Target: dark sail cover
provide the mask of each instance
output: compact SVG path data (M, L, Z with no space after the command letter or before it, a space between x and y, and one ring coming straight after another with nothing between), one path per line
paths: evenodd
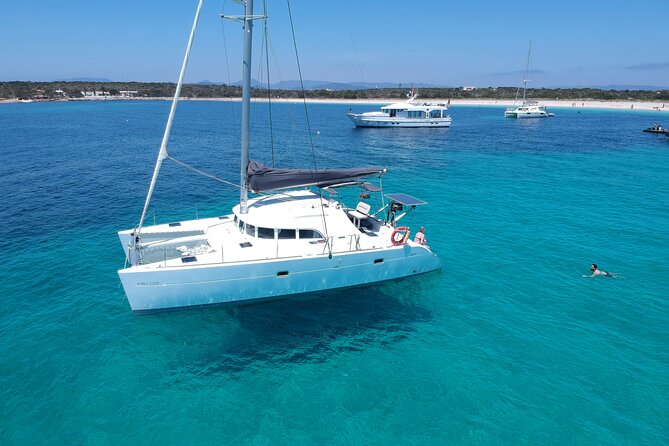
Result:
M299 169L282 169L269 167L255 161L250 161L247 170L247 180L250 190L256 193L266 191L306 186L313 186L324 187L349 181L353 181L364 177L384 174L386 170L378 167L341 169L336 170L326 169L319 170Z

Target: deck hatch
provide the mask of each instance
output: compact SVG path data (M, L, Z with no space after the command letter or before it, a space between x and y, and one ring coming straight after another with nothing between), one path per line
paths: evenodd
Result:
M244 242L239 244L241 246L239 247L245 248L252 247L252 246L251 242Z
M384 262L384 259L382 258L378 259L376 259L374 260L374 264L380 264Z
M277 273L277 277L285 277L289 275L289 272L287 271L280 271L278 272Z

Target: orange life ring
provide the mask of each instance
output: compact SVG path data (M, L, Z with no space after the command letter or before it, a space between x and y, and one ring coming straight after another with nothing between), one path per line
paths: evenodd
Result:
M401 226L403 227L396 227L391 236L391 241L392 245L397 246L401 245L405 243L408 237L409 233L408 227Z

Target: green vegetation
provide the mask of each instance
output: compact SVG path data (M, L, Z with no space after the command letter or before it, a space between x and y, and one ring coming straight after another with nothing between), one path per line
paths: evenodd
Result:
M0 99L43 100L72 99L80 99L84 97L83 92L101 91L117 97L123 91L137 91L131 96L141 98L159 98L172 97L176 86L172 83L114 82L35 82L14 81L0 83ZM669 90L654 91L648 90L603 90L587 88L561 88L557 89L541 88L527 90L527 97L535 99L566 100L654 101L669 101ZM424 99L514 99L518 89L514 87L489 87L465 91L460 88L420 88L420 97ZM326 90L322 89L305 91L305 96L310 99L363 99L404 98L407 88L380 88L361 90ZM185 84L182 89L182 96L192 98L241 98L241 88L237 86L217 85ZM271 94L273 98L302 98L301 92L296 90L272 90ZM267 89L258 88L253 90L252 95L256 97L267 97Z

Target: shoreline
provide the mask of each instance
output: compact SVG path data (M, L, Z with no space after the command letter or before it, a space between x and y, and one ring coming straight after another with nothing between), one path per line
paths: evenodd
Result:
M669 112L669 102L639 101L611 101L580 99L568 100L547 100L537 99L540 104L550 108L608 109L615 110L633 110ZM72 102L105 101L170 101L174 98L168 97L142 98L102 98L63 99L23 101L16 99L0 99L0 104L7 104L31 102ZM320 104L369 105L388 104L402 101L397 98L378 98L374 99L307 99L308 103ZM451 106L490 106L509 107L519 104L519 101L507 99L450 99ZM242 98L196 98L182 97L179 101L205 101L240 102ZM304 99L290 98L274 98L272 102L295 103L301 103ZM424 99L424 102L447 103L449 99L434 99ZM266 101L266 98L252 98L252 102Z

